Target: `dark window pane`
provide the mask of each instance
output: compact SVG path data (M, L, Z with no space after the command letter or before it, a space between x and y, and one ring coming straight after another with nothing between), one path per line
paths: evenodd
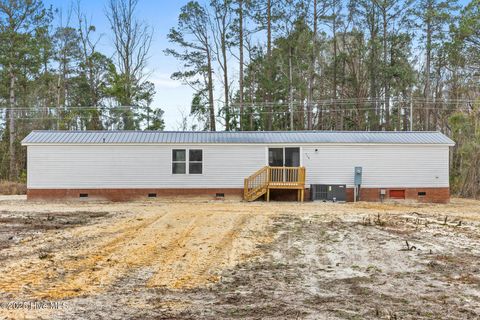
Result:
M174 161L186 161L186 150L173 150L172 159Z
M189 150L189 161L196 161L201 162L203 157L202 156L202 150Z
M189 166L189 173L192 174L202 174L202 163L190 163Z
M296 167L300 166L300 148L285 148L285 166L290 167Z
M283 148L269 148L268 155L269 153L269 166L283 166Z
M184 163L173 163L172 166L172 173L175 174L185 174L186 172L186 164Z

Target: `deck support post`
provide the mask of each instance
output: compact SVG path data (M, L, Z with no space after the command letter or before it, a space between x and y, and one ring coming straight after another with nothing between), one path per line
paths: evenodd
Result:
M247 200L248 201L247 195L248 193L248 180L246 177L244 180L244 200Z
M270 188L267 187L267 191L266 196L267 199L266 199L268 203L270 200Z

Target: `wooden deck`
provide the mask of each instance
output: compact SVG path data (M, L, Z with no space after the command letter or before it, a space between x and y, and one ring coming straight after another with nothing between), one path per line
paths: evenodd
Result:
M279 189L298 190L297 196L299 201L303 202L304 198L305 182L305 167L277 167L265 166L253 174L249 177L245 179L244 186L244 199L248 201L253 201L257 199L262 195L266 195L266 200L270 201L270 190L275 189Z

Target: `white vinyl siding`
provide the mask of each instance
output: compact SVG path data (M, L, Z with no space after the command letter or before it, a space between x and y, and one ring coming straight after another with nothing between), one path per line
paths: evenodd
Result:
M103 146L56 145L52 146L28 146L28 188L35 188L181 188L243 188L244 179L265 165L265 147L260 145L244 146L240 147L234 146L197 145L191 146L173 145L133 145L125 146L117 145ZM198 149L203 149L202 174L172 174L172 149Z
M140 145L28 145L28 188L35 189L93 188L243 188L244 179L267 164L267 147L282 147L287 145L272 145L199 144L183 145L179 144L151 145ZM301 147L301 164L306 167L307 184L346 184L353 187L353 171L355 166L363 166L363 187L449 187L448 173L449 149L446 145L339 145L334 144L312 145L288 145L294 147ZM172 149L203 149L202 174L172 174Z
M304 147L302 151L303 163L306 169L307 184L345 184L349 187L354 187L354 167L359 166L363 168L362 187L449 187L449 148L445 146L421 145L381 145L357 146L353 145L345 146L334 145L324 146L312 146Z

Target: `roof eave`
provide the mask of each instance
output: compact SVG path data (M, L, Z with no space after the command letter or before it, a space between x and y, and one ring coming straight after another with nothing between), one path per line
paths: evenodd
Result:
M135 142L105 143L71 143L41 142L23 142L22 140L21 145L23 146L44 145L42 146L51 145L49 146L60 145L78 146L89 145L97 145L108 146L115 145L119 146L134 145L275 145L279 144L284 145L407 145L411 146L415 145L420 146L447 146L451 147L455 146L455 142L447 143L404 143L382 142L327 142L265 142L252 143L240 142L219 142L221 143L213 142L155 142L139 143Z

